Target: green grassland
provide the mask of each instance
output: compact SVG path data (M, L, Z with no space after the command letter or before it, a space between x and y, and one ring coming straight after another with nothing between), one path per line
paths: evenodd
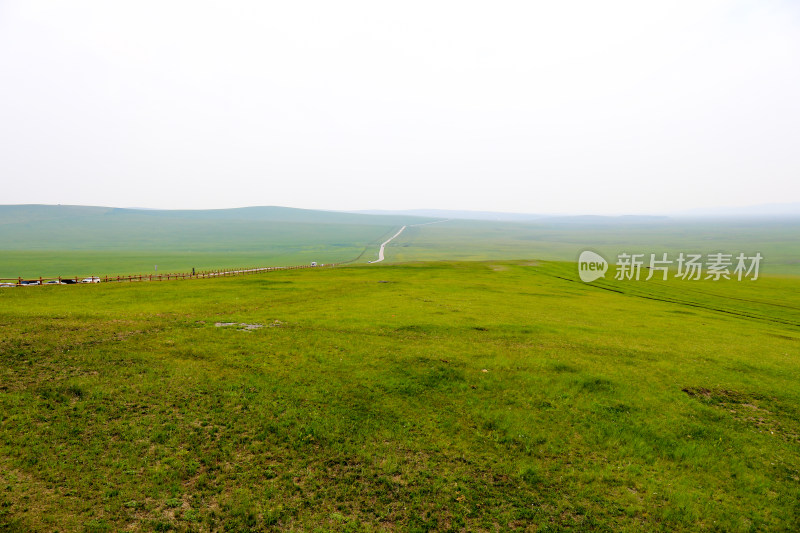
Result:
M188 211L135 210L94 207L32 205L28 206L0 206L0 277L76 276L153 273L156 264L160 272L186 272L194 268L200 270L246 266L278 266L306 264L312 261L327 263L350 261L375 248L403 224L428 221L423 218L362 215L275 207Z
M688 219L656 217L562 217L526 223L456 220L409 228L387 247L386 256L390 261L511 259L534 256L544 260L576 261L581 251L591 249L600 252L612 263L619 253L667 253L674 259L680 253L744 253L751 255L760 252L764 258L763 271L768 273L800 275L800 218L746 219Z
M423 225L436 219L401 215L371 215L270 207L188 211L162 211L93 207L32 205L28 206L0 206L0 278L143 274L155 272L182 272L233 267L272 266L353 261L365 262L376 258L379 244L407 224L407 229L386 248L387 261L513 259L525 256L549 260L574 261L582 250L589 248L602 253L612 262L618 253L704 253L763 254L763 273L800 275L800 218L744 219L680 219L661 217L558 217L531 222L508 222L449 220Z
M594 531L797 531L800 518L800 278L768 275L756 281L578 282L575 264L525 261L407 263L274 272L225 279L0 289L0 531L245 531L277 529L331 531L589 530ZM265 325L259 329L215 326L219 322Z

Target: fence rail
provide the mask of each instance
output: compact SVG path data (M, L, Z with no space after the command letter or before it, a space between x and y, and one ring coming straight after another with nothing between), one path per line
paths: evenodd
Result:
M345 263L325 263L327 264L265 267L246 267L226 269L208 270L196 272L156 274L144 274L121 276L82 276L70 277L6 278L0 278L0 284L12 284L16 286L38 286L52 284L71 284L94 283L127 282L168 281L183 279L206 279L220 277L226 277L251 274L270 271L315 268L328 268L337 266Z
M225 277L277 270L288 270L312 268L326 268L349 264L359 261L374 243L366 245L359 255L352 259L335 263L294 265L293 266L257 267L248 267L232 269L223 269L186 273L148 274L144 274L121 276L84 276L68 277L0 278L0 286L22 286L56 284L70 284L118 282L168 281L182 279L205 279L219 277Z

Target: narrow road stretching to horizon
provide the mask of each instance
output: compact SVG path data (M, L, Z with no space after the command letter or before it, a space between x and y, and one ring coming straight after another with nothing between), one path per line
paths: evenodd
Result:
M368 263L375 263L380 262L384 260L384 254L385 246L395 238L401 234L406 228L405 224L399 231L383 243L381 245L379 250L378 259L373 261L369 261Z
M384 260L384 254L385 246L390 242L401 234L408 226L404 225L399 231L383 243L381 245L379 250L378 259L373 261L368 261L369 264L380 262ZM445 222L449 221L451 219L445 219L425 223L415 224L410 225L410 227L414 227L438 223Z

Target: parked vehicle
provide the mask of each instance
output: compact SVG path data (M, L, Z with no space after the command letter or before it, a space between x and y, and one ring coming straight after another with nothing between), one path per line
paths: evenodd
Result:
M81 280L80 283L100 283L100 278L98 277L90 277Z
M15 287L16 285L17 284L9 283L0 283L0 287Z
M62 279L61 284L75 284L79 282L74 279Z
M315 262L311 262L310 266L312 267L316 267L317 265L317 263Z
M29 286L38 285L42 284L37 280L22 280L19 285L25 286Z
M46 285L57 285L61 284L61 282L57 280L50 280L43 283Z

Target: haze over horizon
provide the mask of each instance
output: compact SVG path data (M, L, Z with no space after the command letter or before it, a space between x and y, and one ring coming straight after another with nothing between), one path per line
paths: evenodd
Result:
M800 203L780 203L727 207L709 207L678 211L656 213L613 213L549 212L527 212L499 211L426 208L370 209L339 210L341 209L310 208L299 206L247 205L225 207L187 208L156 207L121 205L49 204L26 204L0 204L0 208L5 207L43 206L48 207L68 207L160 211L209 211L264 208L269 209L307 210L324 212L383 215L406 215L426 217L449 217L453 218L517 221L533 220L543 218L596 216L605 217L622 217L629 216L683 218L730 217L800 217Z
M792 2L565 2L554 4L453 2L382 5L369 2L240 3L223 7L211 2L5 2L0 3L0 169L3 204L70 204L192 209L269 205L344 211L430 208L514 213L569 214L669 214L686 211L800 202L800 68L800 6Z

